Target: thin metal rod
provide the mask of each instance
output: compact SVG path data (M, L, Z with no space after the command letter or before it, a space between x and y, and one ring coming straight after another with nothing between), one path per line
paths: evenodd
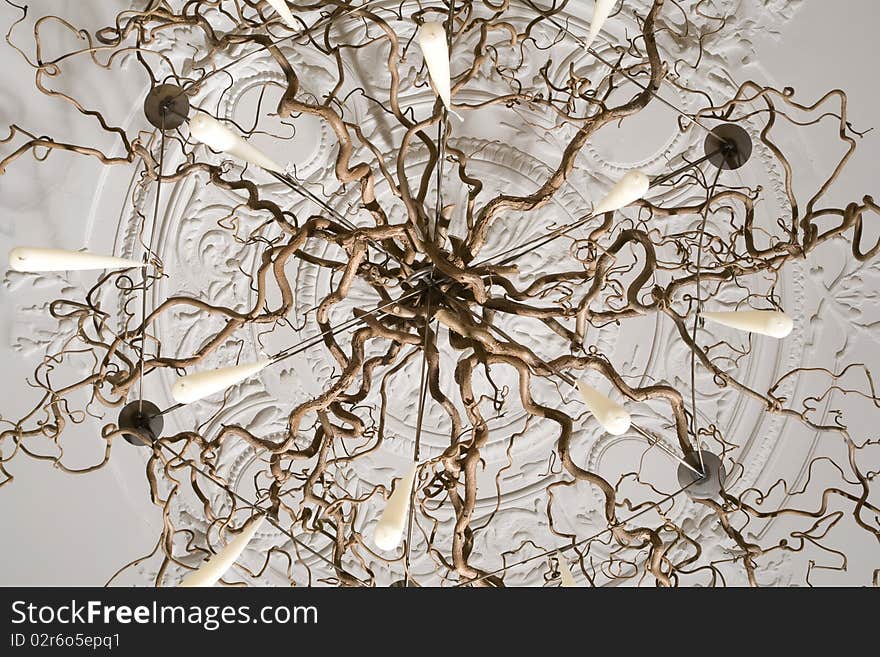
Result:
M491 264L498 266L502 266L508 264L537 249L557 239L586 224L597 216L592 213L587 216L573 223L559 228L544 236L535 239L526 243L509 249L477 263L475 263L475 267ZM491 262L497 258L505 255L509 256L498 262Z
M698 126L708 133L712 135L712 129L704 124L693 116L688 114L647 86L642 83L636 78L616 66L600 55L591 47L587 51L594 56L611 69L616 71L624 76L632 83L648 93L656 99L692 123ZM583 45L584 41L577 39Z
M631 427L648 439L650 444L654 445L658 446L677 461L697 474L701 478L705 476L704 473L697 470L674 452L669 449L659 438L655 438L643 429L634 423L631 423ZM574 387L577 383L575 379L566 373L554 367L549 363L542 359L532 352L536 359L545 367L553 372L556 376L569 385ZM488 326L500 336L511 343L519 346L523 346L514 339L502 329L493 324ZM468 307L472 316L480 319L476 313ZM655 442L651 444L652 437Z
M183 465L204 476L246 507L264 515L265 519L272 525L292 540L292 542L329 565L336 571L337 567L335 563L297 538L277 521L269 515L267 511L239 494L223 482L218 480L212 475L196 465L192 460L187 459L180 453L176 451L166 444L161 442L161 439L151 442L136 433L134 433L146 446L163 449L179 459ZM369 586L366 582L349 573L347 574L363 586Z
M285 349L270 357L270 366L300 353L320 343L323 338L330 335L335 335L345 330L365 322L367 317L415 296L422 292L424 288L417 288L396 299L365 312L362 316L351 319L331 327L317 335L313 336ZM162 416L182 408L186 404L178 403L150 417Z
M165 125L166 111L163 107L160 134L160 147L153 218L150 234L143 259L146 266L153 247L159 215L161 189L162 185L162 175L165 151ZM143 268L142 300L141 313L142 324L139 365L139 393L138 412L142 413L142 407L144 395L144 370L147 329L146 321L147 313L148 277L147 267Z
M417 423L414 444L413 462L418 464L420 457L420 444L427 393L429 386L429 379L427 371L427 349L430 332L431 310L431 301L429 292L426 304L426 311L425 334L422 347L423 351L423 357L421 362L420 381L420 396L418 404L418 408Z
M431 287L427 291L425 323L424 328L425 333L422 345L423 356L421 361L419 394L416 430L414 441L413 463L418 464L420 457L420 443L424 417L425 406L429 384L427 369L428 354L427 350L430 332L431 312ZM410 555L412 544L413 528L414 524L416 488L415 484L410 492L410 500L407 524L407 536L405 549L404 570L404 588L408 587L410 576Z
M366 9L375 4L379 4L381 0L369 0L358 6L352 7L335 17L331 16L322 19L310 26L297 33L291 34L277 39L252 50L208 73L198 80L193 81L182 89L181 93L186 93L201 86L209 79L220 73L226 71L252 55L268 51L272 48L291 40L308 36L312 31L329 25L334 19L345 17L357 11Z
M304 186L291 176L287 174L281 174L276 171L266 170L270 174L296 192L312 201L328 212L338 221L351 230L356 230L359 228L346 217Z
M425 332L422 345L423 353L423 358L421 359L420 380L420 393L418 405L417 423L414 444L413 462L418 464L420 456L420 443L424 413L428 387L429 382L427 372L427 348L430 331L431 311L431 301L429 292L426 304L426 319L424 328Z
M186 404L181 403L177 403L157 413L150 417L151 420L154 417L160 417L170 413L183 407Z
M632 515L611 525L591 536L574 543L570 543L564 546L557 547L486 573L478 577L459 582L455 587L463 587L485 579L505 572L513 568L533 561L551 556L558 552L562 553L593 541L612 530L634 520L640 516L668 501L673 499L686 490L690 486L696 482L694 480L686 486L649 505Z
M720 147L708 153L694 161L688 163L669 173L658 177L651 180L650 187L656 187L681 174L709 160L716 155L724 154L730 151L731 145L723 141Z
M658 447L667 454L671 456L682 465L698 475L700 479L705 478L705 469L701 462L701 467L702 471L697 469L669 448L659 437L655 436L635 423L631 423L631 427L648 440L650 447Z
M576 380L568 374L552 366L552 365L529 350L541 364L552 372L565 383L572 386L576 386ZM493 324L487 325L499 335L506 340L515 345L519 346L523 346L507 333ZM471 314L479 319L479 317L471 309Z
M595 218L596 214L592 213L573 223L562 226L547 234L524 243L510 248L474 264L475 267L490 264L501 266L508 264L533 251L585 225ZM649 189L662 184L668 180L704 163L712 157L729 149L729 144L725 143L721 147L710 153L667 174L654 179L650 182ZM498 262L492 262L497 258L516 253Z

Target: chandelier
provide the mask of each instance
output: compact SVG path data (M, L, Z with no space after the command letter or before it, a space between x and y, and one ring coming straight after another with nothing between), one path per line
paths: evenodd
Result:
M877 549L876 442L850 433L841 398L879 404L866 366L823 359L807 342L812 318L803 315L804 272L823 250L846 243L848 267L872 262L879 248L863 236L863 221L879 212L871 196L840 201L834 190L861 136L847 119L845 93L836 89L816 100L726 74L716 47L735 30L736 4L695 0L501 0L293 2L282 0L152 0L138 2L93 32L57 16L36 17L9 0L18 13L6 41L32 67L38 91L87 120L95 141L79 144L21 117L2 141L0 175L23 158L99 161L106 171L99 190L122 208L119 228L104 251L73 244L23 244L10 251L9 268L29 280L51 271L77 291L46 304L59 332L28 381L37 399L23 414L2 414L0 488L13 483L16 459L41 459L68 473L86 475L111 463L120 450L136 451L144 464L132 487L146 492L162 517L153 549L123 558L109 580L184 586L263 584L371 586L810 584L816 572L847 569L846 532L855 532ZM102 109L75 77L84 68L144 83L130 117ZM838 141L838 158L817 174L798 147L807 134ZM660 137L655 156L633 164L623 154ZM86 442L97 456L90 464L71 463L68 454ZM112 232L110 216L96 216L97 231Z

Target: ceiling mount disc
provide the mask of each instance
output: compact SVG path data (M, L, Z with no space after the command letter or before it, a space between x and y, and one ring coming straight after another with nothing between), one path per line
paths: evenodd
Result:
M701 455L704 474L702 478L694 471L682 464L678 466L677 476L680 485L690 497L697 499L709 499L717 497L723 489L726 473L720 458L712 452L704 450L700 452L691 452L683 458L686 462L697 469L701 469Z
M746 130L737 124L727 123L715 127L706 138L704 142L704 152L711 164L723 170L732 170L739 169L747 163L751 156L753 147L751 138Z
M144 105L144 112L149 122L157 128L167 130L174 130L187 120L190 107L188 97L181 87L171 84L162 84L152 88L145 98Z
M142 437L149 438L151 442L157 440L161 435L164 425L164 420L158 407L152 402L145 400L136 400L127 404L120 412L118 422L120 429L136 431L138 433L123 433L123 438L130 443L137 446L147 446Z

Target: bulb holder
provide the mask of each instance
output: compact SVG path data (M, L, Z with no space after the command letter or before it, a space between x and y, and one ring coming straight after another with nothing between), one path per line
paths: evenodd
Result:
M159 130L174 130L184 123L188 118L190 107L189 98L181 87L171 84L162 84L152 88L145 98L144 105L144 112L148 121Z
M138 433L123 433L123 438L131 444L143 447L147 446L141 436L150 438L151 442L157 440L161 435L164 425L164 420L158 407L152 402L145 400L135 400L124 406L119 415L118 424L121 430L136 430Z
M704 142L704 151L710 163L721 170L735 170L740 168L748 162L751 156L753 148L752 140L747 131L737 124L727 123L715 127L706 138ZM719 146L722 150L719 153Z
M700 452L691 452L684 457L685 461L699 471L701 467L701 459L704 473L702 477L684 465L679 464L677 474L678 480L681 487L686 489L686 493L693 499L709 499L717 497L721 491L726 477L726 473L720 458L712 452L704 450Z

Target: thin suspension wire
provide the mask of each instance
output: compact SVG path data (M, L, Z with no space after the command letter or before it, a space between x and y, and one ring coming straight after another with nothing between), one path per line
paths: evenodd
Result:
M647 440L650 447L658 447L667 454L676 459L679 463L687 468L697 475L702 480L705 476L705 469L699 470L669 448L659 437L654 435L647 430L636 424L631 422L630 426Z
M491 264L495 266L504 266L541 247L585 225L597 216L591 212L589 215L573 223L558 228L546 235L508 249L507 250L478 262L473 265L476 267ZM491 261L503 256L509 256L498 262Z
M732 146L720 139L721 145L717 148L707 153L701 157L678 168L666 174L653 178L650 182L649 189L660 185L687 171L692 169L718 155L724 154Z
M431 230L430 221L427 222L427 231L426 240L433 241L437 239L439 234L439 226L442 210L442 185L443 165L445 157L445 130L447 118L447 111L444 104L437 130L438 156L436 171L436 184L435 219L433 231L433 236Z
M700 439L698 434L695 378L696 364L696 338L702 310L701 285L700 273L701 269L701 259L706 225L708 218L710 201L715 192L723 168L719 166L712 184L707 194L705 207L703 209L699 232L698 247L696 257L696 271L695 275L696 291L696 307L691 335L691 341L694 346L691 350L690 361L691 404L692 412L692 427L701 469L705 474L705 468Z
M592 213L573 223L562 226L543 236L538 237L519 245L514 246L474 264L475 267L490 264L497 266L503 266L575 230L585 225L595 218L597 214ZM667 174L657 177L650 182L649 189L658 186L679 175L700 165L715 156L724 152L730 147L723 142L721 146L700 158L681 167ZM501 258L517 253L498 262L493 262L496 258Z
M455 584L455 588L467 586L485 579L505 572L515 567L553 555L557 552L564 552L593 541L616 528L628 523L642 515L666 502L675 498L696 482L696 480L657 501L652 503L631 516L610 525L606 528L589 537L574 543L570 543L564 546L557 547L486 573L478 577Z

